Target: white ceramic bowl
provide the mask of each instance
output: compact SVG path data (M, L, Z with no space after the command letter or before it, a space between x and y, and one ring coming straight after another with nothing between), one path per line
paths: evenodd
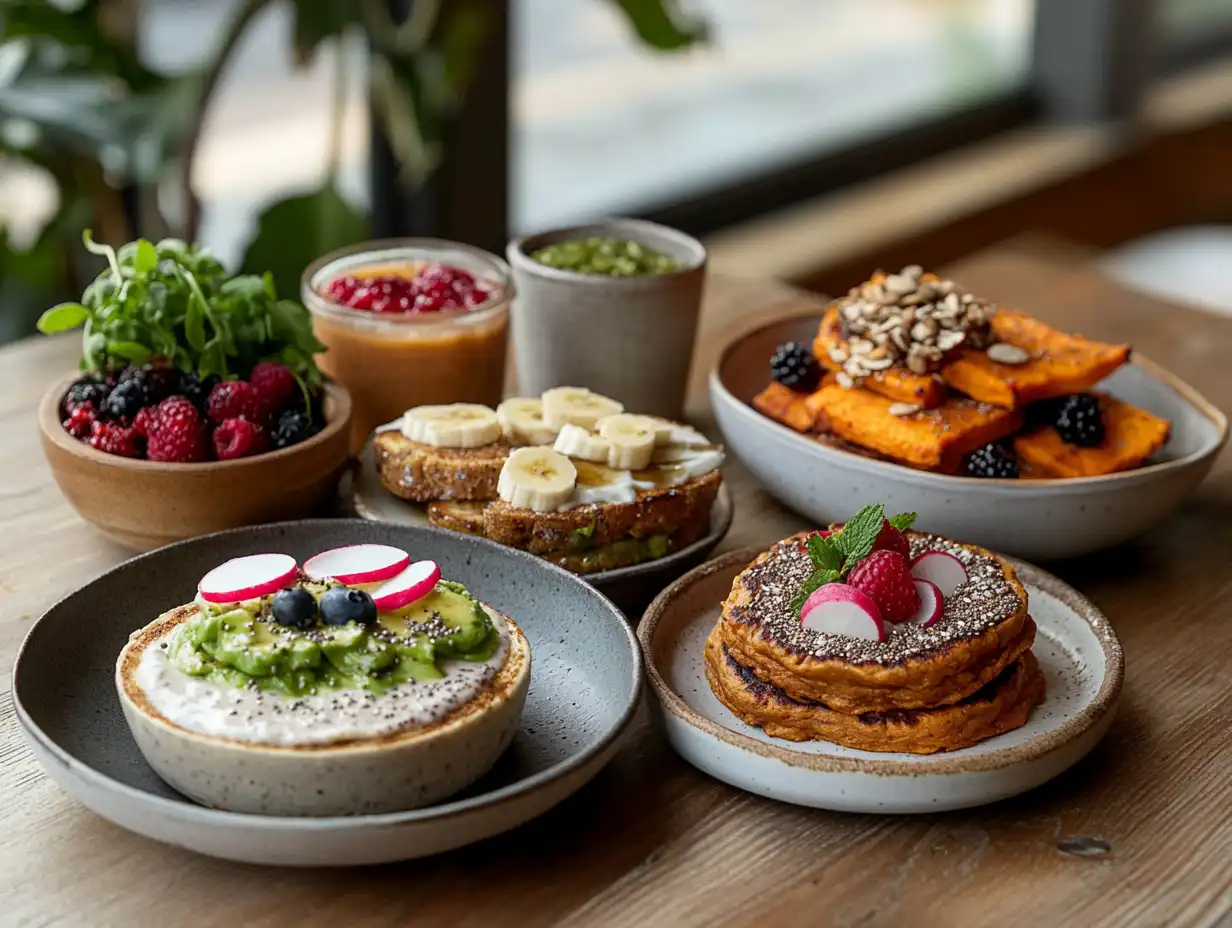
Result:
M1186 383L1135 352L1130 362L1100 384L1100 389L1171 421L1172 433L1167 445L1143 467L1109 476L1042 480L996 480L940 475L866 457L815 441L757 412L750 401L769 381L768 361L776 346L790 340L811 344L821 315L799 315L776 320L736 340L725 349L709 378L711 404L727 445L776 498L820 524L843 520L863 502L884 501L888 511L916 511L919 528L1025 558L1043 560L1082 555L1130 540L1172 513L1202 482L1227 438L1227 418Z

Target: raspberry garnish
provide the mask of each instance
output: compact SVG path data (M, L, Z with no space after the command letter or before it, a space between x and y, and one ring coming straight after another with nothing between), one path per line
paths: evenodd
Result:
M271 420L282 410L290 404L297 391L297 384L291 372L284 366L271 362L261 362L254 366L249 379L260 400L265 411L267 420Z
M132 458L139 457L141 452L136 432L129 426L125 426L117 422L95 421L92 426L91 436L88 441L91 447L109 454Z
M268 446L265 433L261 426L244 419L227 419L217 426L213 434L213 446L218 460L228 460L261 453L266 450Z
M855 586L872 598L887 621L900 622L911 618L920 607L919 596L910 573L907 559L896 551L881 550L872 552L851 571L847 581L851 586Z
M909 561L911 557L910 545L905 537L900 531L890 524L888 520L883 520L882 528L873 545L873 551L883 550L894 551L900 554Z
M196 407L186 397L174 396L162 401L147 418L148 438L147 456L150 460L168 462L190 462L205 460L205 429Z
M259 396L252 384L242 381L223 381L215 386L210 394L208 402L208 418L215 423L220 423L228 419L240 418L259 423L264 418L262 404Z
M75 438L82 440L90 439L92 432L92 427L99 417L92 402L88 401L74 407L63 422L63 427Z

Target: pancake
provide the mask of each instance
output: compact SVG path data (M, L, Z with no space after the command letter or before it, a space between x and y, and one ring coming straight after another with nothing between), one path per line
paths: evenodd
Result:
M933 708L899 709L853 714L838 712L820 702L803 702L790 698L783 690L758 678L754 671L738 662L727 649L716 629L708 638L704 652L706 676L717 698L745 723L762 727L769 736L795 742L821 740L864 751L928 754L965 748L985 739L1024 725L1032 708L1043 699L1045 682L1034 655L1028 650L977 691L954 704Z
M804 630L790 604L793 593L814 568L802 545L803 533L775 544L736 578L715 632L737 661L799 702L821 702L833 710L850 714L897 709L930 708L958 703L993 680L1030 648L1036 630L1027 613L1027 595L1011 565L986 550L923 533L906 532L914 556L928 550L944 550L964 562L971 579L946 600L943 618L927 629L909 623L893 625L883 643Z

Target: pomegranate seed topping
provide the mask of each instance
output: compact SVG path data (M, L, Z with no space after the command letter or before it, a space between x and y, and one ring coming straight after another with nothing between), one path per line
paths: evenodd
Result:
M335 302L352 308L376 313L429 312L478 306L490 299L492 291L475 280L474 276L465 270L437 263L427 264L415 278L386 275L362 278L351 275L343 275L329 282L324 289L325 295Z

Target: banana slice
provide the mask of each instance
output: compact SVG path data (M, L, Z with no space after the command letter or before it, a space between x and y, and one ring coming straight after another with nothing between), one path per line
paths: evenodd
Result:
M569 423L564 425L556 437L553 450L569 457L592 462L607 463L611 446L607 440L592 433L580 426Z
M655 444L655 423L644 416L618 414L604 418L600 426L600 435L611 445L607 463L611 468L643 469L650 464Z
M511 443L519 445L550 445L555 440L558 429L548 426L543 416L543 404L540 399L531 397L508 398L498 406L496 412L505 436Z
M516 507L528 508L538 512L556 511L571 500L576 484L577 472L572 462L562 454L545 447L522 447L512 451L504 463L498 479L498 496L504 501Z
M585 388L569 387L559 387L545 391L542 395L544 417L548 425L558 429L569 423L594 431L597 421L602 418L622 413L624 407L616 401L592 392Z
M641 422L645 427L653 432L656 446L669 443L676 427L674 423L664 419L646 415L622 414L618 416L623 419L635 419ZM597 421L595 428L596 432L600 431L606 419L614 417L609 416Z
M450 448L474 448L490 444L501 438L501 425L496 413L488 407L476 404L457 403L448 405L430 405L411 408L403 416L402 433L410 440L435 447Z

